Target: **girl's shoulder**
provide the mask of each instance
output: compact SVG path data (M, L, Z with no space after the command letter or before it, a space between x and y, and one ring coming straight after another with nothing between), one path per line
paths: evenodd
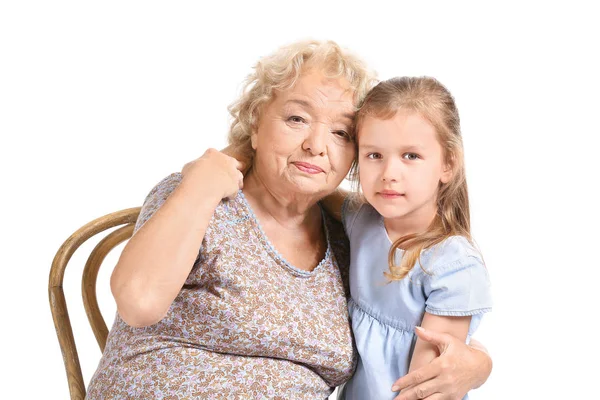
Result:
M475 316L491 311L492 306L490 278L487 269L479 252L470 240L461 236L452 236L432 248L431 256L433 257L430 263L428 272L423 277L423 291L427 299L425 311L431 314L446 316ZM472 321L469 331L469 335L473 334L480 321L480 316Z
M380 214L368 203L364 199L363 197L358 194L352 192L344 201L341 212L343 225L348 236L351 236L353 226L359 221L358 225L364 226L370 221L376 221L381 218Z
M351 215L358 214L364 206L369 204L357 193L351 192L346 196L343 202L342 207L342 216L346 215L347 216Z
M466 257L473 257L482 258L480 253L471 240L461 235L456 235L448 238L436 245L434 251L437 251L450 261L454 259L460 259Z
M468 265L476 264L484 266L483 258L480 252L470 240L464 236L456 235L448 238L436 245L423 251L421 255L421 261L424 268L428 273L442 272L448 269L458 269Z

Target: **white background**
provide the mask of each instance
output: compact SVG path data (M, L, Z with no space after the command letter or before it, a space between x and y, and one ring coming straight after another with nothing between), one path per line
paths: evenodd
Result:
M493 354L494 372L484 387L472 392L471 399L548 399L594 397L598 373L591 368L598 361L596 318L598 307L598 203L596 199L599 166L597 153L600 82L598 14L586 5L571 5L445 2L444 3L300 1L267 3L133 2L54 2L4 1L0 7L1 262L3 283L0 293L3 309L1 334L2 398L68 399L66 376L48 304L47 281L52 258L63 241L84 223L114 211L140 205L147 193L160 179L202 154L207 147L223 148L228 125L227 105L238 96L240 84L258 58L291 41L305 38L332 39L364 57L383 79L398 75L434 75L454 93L461 114L472 211L473 233L484 254L493 282L495 307L476 335ZM88 244L76 254L65 275L65 287L86 384L95 370L100 354L80 302L80 276ZM112 254L100 274L100 303L110 327L115 310L107 280L117 256Z

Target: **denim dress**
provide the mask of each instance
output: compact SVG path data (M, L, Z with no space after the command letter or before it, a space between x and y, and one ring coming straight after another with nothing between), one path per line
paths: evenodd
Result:
M413 329L420 325L425 312L443 316L472 316L467 342L478 326L484 313L491 311L490 283L487 270L479 254L465 237L453 236L439 244L423 251L420 260L403 280L388 283L383 273L388 270L388 254L392 244L385 229L382 216L367 203L353 209L346 200L342 210L342 218L351 249L349 314L359 356L356 372L353 377L340 392L340 398L355 400L380 399L392 399L400 392L392 392L391 387L396 380L408 373L412 353L417 338ZM403 250L397 250L395 256L398 263Z

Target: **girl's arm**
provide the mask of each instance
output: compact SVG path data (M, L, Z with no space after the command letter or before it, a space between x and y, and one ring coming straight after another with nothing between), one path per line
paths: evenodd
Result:
M441 333L434 331L415 329L418 338L436 346L440 355L427 365L411 372L398 380L392 387L392 391L402 391L394 400L431 399L435 393L443 393L450 397L440 397L456 399L463 398L469 390L479 387L486 381L491 373L493 364L490 356L479 343L471 345L467 345L462 341L446 333Z
M342 206L346 198L349 196L350 192L344 190L339 188L332 193L321 200L321 203L329 214L337 220L340 221L342 220Z
M425 312L421 326L425 329L434 331L447 333L464 342L466 339L471 320L471 316L457 317L436 315ZM418 338L412 355L409 373L418 369L428 364L440 355L436 346Z

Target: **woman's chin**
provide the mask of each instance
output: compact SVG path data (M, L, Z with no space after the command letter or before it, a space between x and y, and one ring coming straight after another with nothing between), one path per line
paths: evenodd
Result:
M331 188L331 184L327 182L326 183L322 177L320 179L315 177L305 176L293 176L288 182L274 182L280 191L285 192L301 194L309 196L319 194L324 192L327 193L334 191L335 187Z

